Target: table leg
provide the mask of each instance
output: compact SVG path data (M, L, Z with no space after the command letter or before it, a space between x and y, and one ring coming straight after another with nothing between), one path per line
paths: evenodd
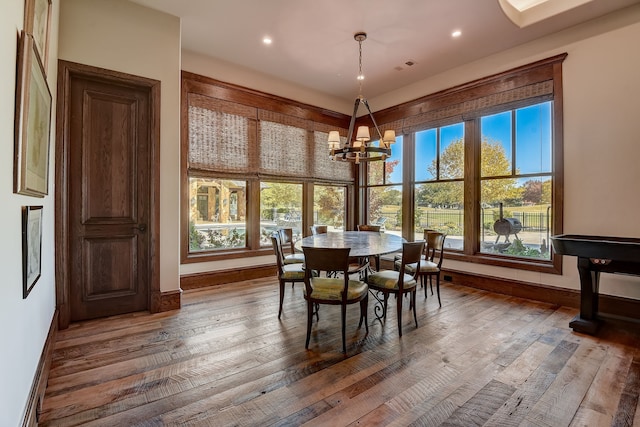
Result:
M599 289L599 281L600 271L592 269L590 258L578 257L578 268L580 279L581 292L580 297L580 313L570 322L570 326L574 331L593 335L597 332L600 322L597 316L598 311Z

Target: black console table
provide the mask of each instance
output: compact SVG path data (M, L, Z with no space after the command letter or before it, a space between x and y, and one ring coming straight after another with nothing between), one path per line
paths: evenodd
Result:
M575 331L590 334L596 334L600 322L598 318L599 280L600 272L611 273L622 273L636 275L640 275L640 239L632 238L579 235L559 235L550 237L556 254L578 256L577 264L579 273L581 294L580 299L580 313L570 323L570 327Z

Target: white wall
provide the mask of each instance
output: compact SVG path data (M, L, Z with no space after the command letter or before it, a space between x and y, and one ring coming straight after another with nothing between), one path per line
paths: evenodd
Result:
M470 81L565 52L569 54L563 65L564 103L565 208L564 233L640 237L640 198L636 189L640 181L640 139L640 49L636 46L640 36L640 4L607 16L449 71L371 100L371 104L382 109ZM446 267L492 276L575 289L580 289L575 257L565 257L563 275L552 275L520 270L446 260ZM251 78L247 69L235 74L229 70L229 65L190 54L184 54L183 69L281 96L292 98L291 92L259 75ZM640 277L604 274L601 278L601 293L640 299ZM273 259L268 257L256 259L182 265L181 274L263 263ZM326 101L310 92L296 92L296 100L331 109Z
M160 166L160 287L163 292L179 289L179 225L180 91L180 22L179 18L159 12L122 0L61 0L59 47L60 59L127 73L161 81Z
M3 0L0 16L0 67L0 207L0 273L0 324L2 328L0 358L0 426L13 426L20 425L30 389L52 318L55 306L54 263L54 202L53 155L55 148L55 122L53 122L50 149L48 197L40 198L13 194L14 125L14 114L17 42L19 32L23 29L24 0ZM23 299L21 244L21 207L28 205L43 205L42 275L33 288L27 299ZM48 83L55 104L58 13L58 2L54 2L51 23L52 27L49 52Z
M273 94L286 98L315 106L321 106L329 110L351 115L353 111L353 100L347 102L343 99L327 95L302 86L294 85L288 82L263 74L258 74L253 71L215 58L209 57L187 50L182 51L182 69L193 73L211 77L221 81L249 88L258 89Z

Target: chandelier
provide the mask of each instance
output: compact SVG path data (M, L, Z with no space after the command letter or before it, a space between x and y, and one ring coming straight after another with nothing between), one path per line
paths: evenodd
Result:
M354 35L354 39L359 43L359 73L357 78L359 83L359 92L358 96L355 100L353 114L351 118L347 136L346 143L342 144L339 132L335 130L329 132L328 141L331 159L339 161L353 161L357 164L363 161L385 161L391 154L391 144L395 143L395 130L387 130L382 134L377 124L367 101L362 94L362 84L364 77L362 70L362 43L367 37L366 32L359 32ZM358 126L355 137L352 141L357 112L361 103L364 104L372 122L378 138L377 146L372 145L371 138L368 126Z

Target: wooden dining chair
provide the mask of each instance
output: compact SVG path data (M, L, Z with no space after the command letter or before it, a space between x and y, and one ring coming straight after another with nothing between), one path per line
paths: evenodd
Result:
M416 311L417 266L419 268L424 248L424 241L411 242L403 243L402 257L399 270L384 270L369 274L367 278L367 283L377 303L374 309L377 318L382 321L386 320L388 300L390 295L396 295L398 331L400 337L402 335L402 310L404 297L405 293L410 295L410 307L413 311L414 319L417 328L418 325ZM407 265L414 265L413 273L408 273ZM383 314L378 314L381 309Z
M305 288L304 297L307 302L307 330L305 348L309 348L312 323L314 314L316 315L320 304L341 305L341 321L342 351L346 355L346 309L348 305L360 303L360 320L358 328L362 326L363 321L368 334L367 312L368 304L368 287L365 282L351 279L349 273L349 256L350 248L314 248L302 246L305 258L305 274L304 278ZM322 277L322 272L339 272L338 277Z
M381 232L381 226L377 225L364 224L360 224L358 225L357 226L357 230L360 231L377 232ZM379 272L380 268L380 259L379 255L374 255L373 258L375 262L374 270Z
M363 231L380 232L381 230L381 226L377 225L364 224L360 224L356 226L358 231Z
M433 287L432 280L434 276L436 279L436 291L439 305L441 308L440 285L440 276L444 255L444 247L446 236L446 234L438 232L429 232L427 236L425 252L426 260L420 266L419 275L421 283L425 290L425 298L427 298L427 288L426 278L428 278L430 288L433 296Z
M304 255L301 253L295 251L295 243L293 239L293 228L281 228L277 231L280 233L280 237L283 249L284 259L283 258L284 264L304 263ZM285 251L285 247L287 250Z
M400 265L400 261L402 257L402 253L401 253L394 255L394 269L399 270ZM438 232L436 231L438 230L425 228L424 230L423 228L423 239L426 243L427 239L427 236L429 232ZM422 259L424 260L425 259L425 255L423 253ZM425 251L426 249L426 244L425 246Z
M426 300L427 296L427 288L431 288L431 293L433 296L433 287L432 278L436 277L436 289L439 305L441 308L441 302L439 286L440 284L440 276L442 264L444 257L444 244L446 237L444 233L433 231L425 232L426 238L425 252L417 274L420 280L421 285L424 289ZM414 272L415 266L409 265L407 268L410 273Z
M328 226L324 225L314 225L310 226L311 233L312 235L325 234L328 232Z
M304 282L305 273L302 263L285 264L281 241L280 232L274 232L271 237L273 247L276 258L277 270L279 285L279 305L278 318L280 319L283 307L284 293L285 283L291 282L292 286L297 282Z

